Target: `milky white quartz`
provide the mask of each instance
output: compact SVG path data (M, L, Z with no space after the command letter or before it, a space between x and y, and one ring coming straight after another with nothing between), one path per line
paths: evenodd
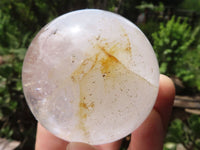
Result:
M22 77L25 97L30 108L36 118L44 127L57 136L68 141L73 141L84 142L96 145L111 142L119 139L129 134L137 128L146 118L150 112L155 102L158 93L159 71L155 54L149 42L143 33L132 23L126 19L116 14L106 11L91 9L86 9L65 14L57 18L41 29L30 45L24 61Z

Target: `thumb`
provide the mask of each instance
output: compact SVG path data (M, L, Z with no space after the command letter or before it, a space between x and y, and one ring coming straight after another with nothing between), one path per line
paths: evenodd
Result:
M65 150L94 150L96 149L92 146L88 144L77 142L72 142L67 145L67 149Z

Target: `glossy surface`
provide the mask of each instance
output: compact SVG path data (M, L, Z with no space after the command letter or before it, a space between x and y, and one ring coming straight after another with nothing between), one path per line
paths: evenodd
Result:
M157 61L153 50L149 42L141 31L133 24L121 16L106 11L86 9L69 13L57 18L45 26L36 36L29 47L24 61L22 77L25 96L28 104L36 119L48 130L64 140L84 142L96 145L111 142L119 139L129 134L137 128L144 120L148 115L154 105L158 90L158 86L159 74Z

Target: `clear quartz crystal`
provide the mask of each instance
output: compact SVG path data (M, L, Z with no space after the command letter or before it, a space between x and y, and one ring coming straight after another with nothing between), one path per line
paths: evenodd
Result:
M149 42L141 31L132 23L126 19L116 14L102 10L86 9L65 14L57 18L41 29L30 45L24 61L22 77L24 92L27 102L32 112L36 118L44 127L57 136L65 140L70 141L86 142L93 145L108 143L120 139L134 131L146 118L150 112L155 102L158 93L159 71L155 54Z

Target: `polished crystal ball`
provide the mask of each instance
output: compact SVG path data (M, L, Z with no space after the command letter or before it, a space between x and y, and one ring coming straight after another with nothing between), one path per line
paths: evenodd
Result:
M156 57L151 45L143 33L131 22L119 15L107 11L91 9L86 9L68 13L58 17L42 28L33 40L29 47L24 60L22 75L24 93L29 106L36 119L48 130L57 136L67 141L85 142L94 145L108 143L120 139L134 131L145 120L152 109L156 99L158 91L159 77L159 70Z

